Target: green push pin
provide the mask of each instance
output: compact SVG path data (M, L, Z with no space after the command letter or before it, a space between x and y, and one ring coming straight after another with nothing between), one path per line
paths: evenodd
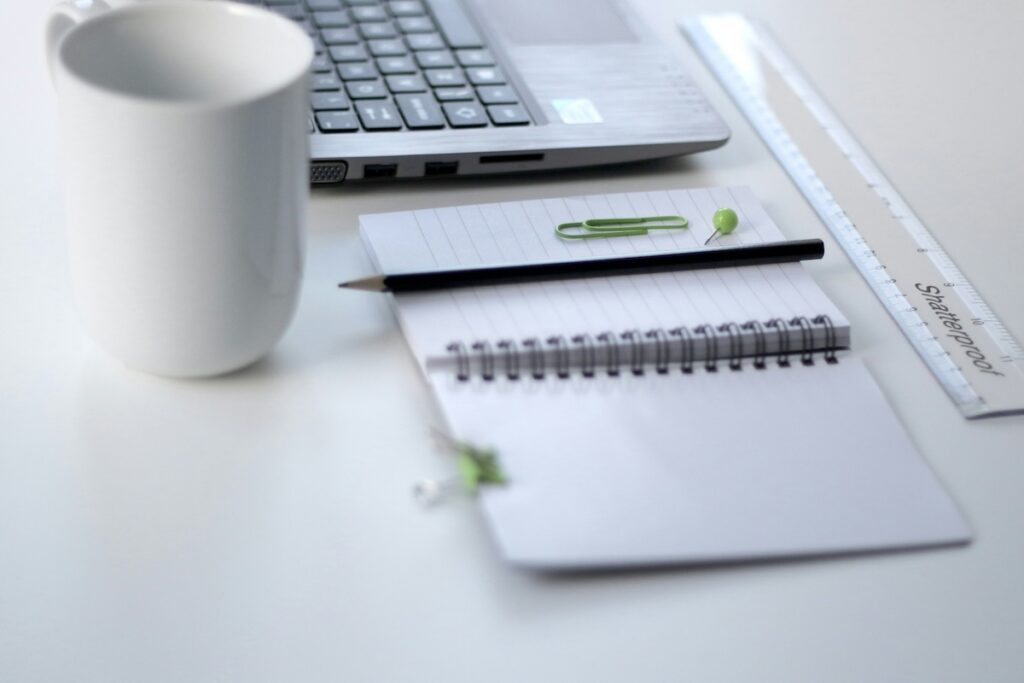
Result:
M720 208L713 214L712 223L715 228L715 232L705 241L704 246L710 243L712 239L719 235L726 235L731 233L735 230L739 223L739 219L737 214L732 208Z

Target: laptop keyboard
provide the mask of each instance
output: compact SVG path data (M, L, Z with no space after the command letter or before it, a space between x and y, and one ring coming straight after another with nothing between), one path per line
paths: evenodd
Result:
M531 119L519 96L457 0L237 0L248 4L259 5L299 23L314 40L316 51L312 68L310 132L325 134L411 130L428 130L516 126L531 125Z

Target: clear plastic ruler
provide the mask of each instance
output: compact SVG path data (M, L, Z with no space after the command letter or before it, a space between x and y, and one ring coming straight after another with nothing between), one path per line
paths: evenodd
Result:
M963 414L969 418L1024 412L1023 349L864 150L764 28L739 14L711 14L685 20L679 25L823 221Z

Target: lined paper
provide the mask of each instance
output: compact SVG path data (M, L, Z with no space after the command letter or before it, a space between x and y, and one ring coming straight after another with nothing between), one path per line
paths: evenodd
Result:
M740 246L786 239L748 188L735 187L628 193L497 203L361 216L362 234L374 260L383 273L703 249L706 238L713 233L711 217L722 205L736 209L741 224L734 233L716 238L721 246ZM847 334L848 323L798 263L455 289L448 291L400 294L397 298L400 321L420 362L437 355L454 339L462 341L541 338L678 327L804 316L829 315L842 336ZM689 229L656 231L649 235L568 241L557 237L553 228L563 222L622 216L647 216L678 214L690 220Z

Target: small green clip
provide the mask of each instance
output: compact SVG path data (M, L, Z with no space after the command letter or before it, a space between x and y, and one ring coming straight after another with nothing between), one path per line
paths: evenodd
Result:
M481 484L505 484L507 480L502 470L495 450L488 448L479 448L465 442L459 442L457 449L457 461L464 489L471 494L475 494Z
M651 230L688 229L688 220L682 216L674 215L665 216L613 218L602 218L590 219L583 221L562 223L555 228L555 232L559 237L569 240L620 237L640 235L647 235Z

